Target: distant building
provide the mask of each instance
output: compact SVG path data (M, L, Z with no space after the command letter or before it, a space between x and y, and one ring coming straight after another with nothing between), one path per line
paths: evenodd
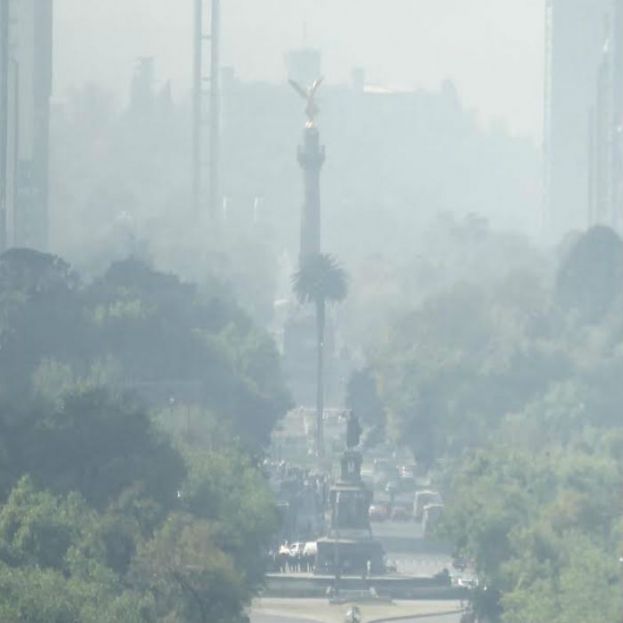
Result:
M139 114L143 115L152 113L154 104L155 94L155 61L153 57L143 57L138 59L134 74L132 79L130 91L130 110Z
M52 82L52 0L0 0L0 249L15 246L45 250L47 246L48 222L48 168L50 101Z
M586 227L588 208L594 196L596 179L592 169L595 150L596 96L603 58L604 46L609 36L609 25L615 0L546 0L546 91L545 95L546 225L549 234L560 237L572 229Z
M8 60L9 38L9 0L0 0L0 251L5 248L6 233L5 229L7 204L7 182L8 132Z
M623 25L623 0L614 0L605 20L605 26L591 118L589 158L590 158L589 179L589 202L588 221L589 225L605 225L623 233Z

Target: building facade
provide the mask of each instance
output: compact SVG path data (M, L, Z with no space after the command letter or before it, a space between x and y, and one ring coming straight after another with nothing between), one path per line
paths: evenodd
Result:
M606 31L602 48L602 57L599 67L591 125L589 196L589 225L603 224L623 233L623 58L622 54L623 38L623 0L614 0L606 20Z
M557 237L565 235L569 230L587 227L587 208L591 194L591 172L590 139L594 122L596 94L603 54L603 48L607 35L607 23L613 0L546 0L546 71L545 100L546 226L548 233Z
M0 0L0 152L0 244L2 248L25 247L43 250L47 249L48 225L49 123L52 82L52 0Z
M546 231L559 239L570 231L601 223L623 232L623 0L546 0L546 21L545 148Z

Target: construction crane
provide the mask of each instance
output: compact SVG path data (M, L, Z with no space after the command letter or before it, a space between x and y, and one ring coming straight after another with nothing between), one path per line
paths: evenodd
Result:
M194 0L194 51L193 74L193 152L192 156L193 178L193 204L196 218L200 218L205 207L212 222L218 219L220 207L220 33L220 0ZM206 5L209 1L210 6L208 11ZM208 148L205 154L206 143Z

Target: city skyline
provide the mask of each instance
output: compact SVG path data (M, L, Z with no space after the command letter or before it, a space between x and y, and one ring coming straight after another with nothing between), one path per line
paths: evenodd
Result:
M306 44L323 52L323 69L329 84L348 82L353 68L364 67L369 82L397 89L437 89L445 79L454 81L467 108L475 109L484 123L501 122L514 132L541 143L543 102L543 0L473 0L468 4L454 0L394 0L381 6L376 0L341 0L337 2L298 0L233 0L223 3L223 65L232 66L242 80L285 81L284 54L289 50ZM62 98L70 88L94 82L115 93L120 102L125 100L135 60L143 55L156 57L159 80L171 79L176 93L185 95L190 87L192 40L192 2L176 3L173 11L170 0L134 0L130 3L98 3L93 0L56 0L55 97ZM114 33L115 47L108 46ZM377 20L382 9L383 21ZM88 61L83 50L89 50Z

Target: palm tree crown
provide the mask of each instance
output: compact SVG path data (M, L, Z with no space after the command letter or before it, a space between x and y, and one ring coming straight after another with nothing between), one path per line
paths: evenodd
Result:
M339 265L333 256L326 254L316 254L304 259L299 270L293 277L294 292L301 303L328 301L342 301L347 295L347 280L346 273Z

